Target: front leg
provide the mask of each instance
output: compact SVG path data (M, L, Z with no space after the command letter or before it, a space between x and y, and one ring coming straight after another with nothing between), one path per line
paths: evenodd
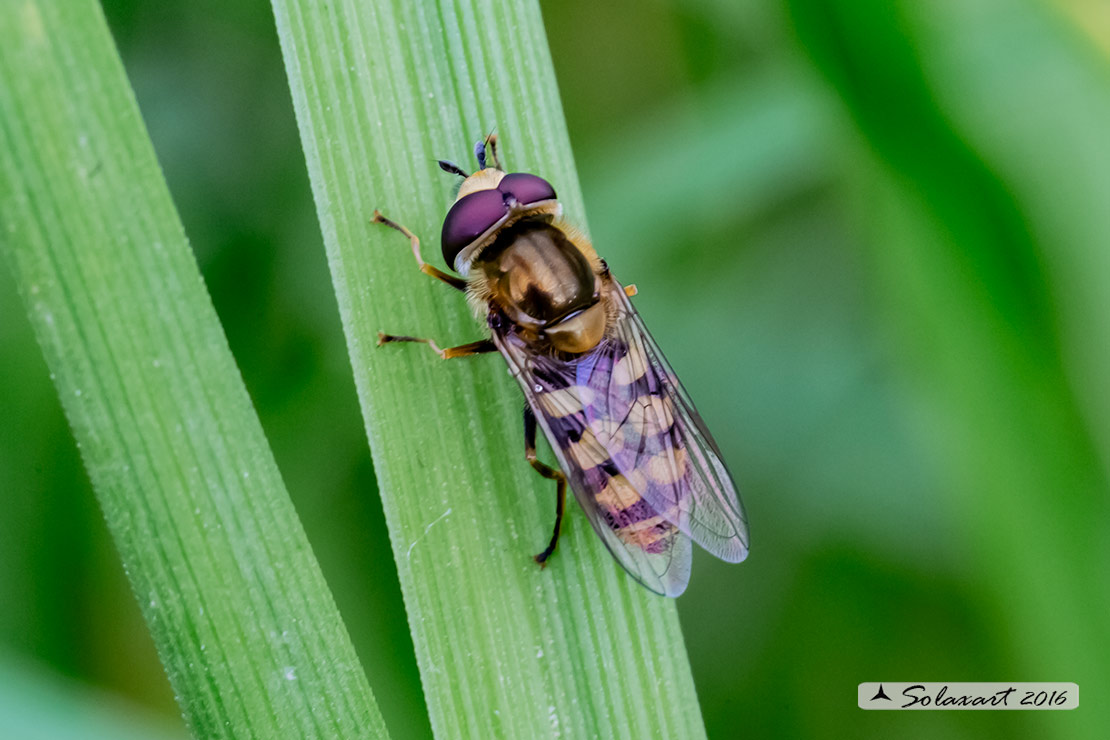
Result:
M426 344L442 359L450 359L487 353L496 351L496 347L490 338L454 347L442 349L432 340L406 336L390 335L379 332L378 337L378 346L395 342L413 342Z
M384 217L379 211L375 210L371 223L381 223L400 232L410 240L413 253L419 268L422 272L447 284L461 291L465 291L467 287L466 281L443 272L437 268L424 262L421 256L419 239L405 227Z

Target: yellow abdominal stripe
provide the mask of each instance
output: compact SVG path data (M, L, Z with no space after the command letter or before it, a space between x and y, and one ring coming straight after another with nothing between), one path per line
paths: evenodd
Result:
M567 449L570 455L582 470L587 470L604 464L610 457L606 448L600 444L592 432L588 429L583 431L579 441L570 443Z
M640 430L642 435L647 436L666 430L672 425L674 420L673 405L669 398L658 396L649 395L638 398L629 409L627 423Z
M675 530L674 524L663 528L654 528L656 524L662 521L662 517L655 517L640 524L650 523L652 528L648 529L639 529L637 524L629 528L615 531L616 535L624 542L644 549L658 541L673 534Z
M642 352L629 346L628 352L616 362L612 375L614 382L621 386L627 386L643 377L647 368L647 362Z
M637 486L645 485L643 473L639 471L633 471L630 475L634 483L623 475L618 475L611 478L605 487L594 497L598 504L613 511L622 511L638 503L642 499ZM614 530L619 539L628 544L644 548L673 533L675 528L663 514L656 514L651 517ZM659 527L660 523L668 526Z
M605 449L613 453L623 448L624 444L624 432L621 424L616 421L603 419L592 422L589 430Z
M595 500L600 504L613 510L618 511L628 508L641 500L640 489L646 484L643 473L639 471L632 471L629 476L619 475L611 477L605 487L595 495Z
M667 485L675 483L682 478L685 472L686 452L684 448L668 448L651 457L646 466L648 476L657 483Z
M611 505L615 508L626 508L640 499L639 491L646 487L648 480L661 485L673 485L685 476L687 454L685 448L669 446L639 464L637 469L628 474L635 478L631 481L620 475L611 478L605 490L614 489L609 495L619 500ZM610 459L609 449L619 449L623 444L623 432L617 423L597 423L598 430L607 441L607 445L601 444L591 429L584 430L579 440L568 445L567 450L573 461L584 471L603 465ZM597 495L599 502L604 491Z
M594 391L588 387L582 386L570 386L570 387L538 394L536 400L546 414L555 418L561 418L582 412L585 406L592 404L595 396Z

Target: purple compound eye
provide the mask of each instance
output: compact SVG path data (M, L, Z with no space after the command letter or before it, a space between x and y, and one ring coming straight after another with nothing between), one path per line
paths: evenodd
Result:
M465 196L454 204L444 220L441 236L442 253L448 265L453 267L455 258L462 250L506 215L509 209L500 190L491 189L478 191Z
M515 198L519 203L526 205L545 200L551 200L557 197L551 184L539 177L528 173L513 173L505 176L498 185L498 190Z

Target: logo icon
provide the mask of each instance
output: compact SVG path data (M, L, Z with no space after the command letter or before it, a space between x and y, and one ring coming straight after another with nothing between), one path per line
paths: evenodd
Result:
M883 699L887 701L892 701L889 696L888 697L884 691L882 683L880 683L878 691L872 698L871 700L874 701L879 699Z

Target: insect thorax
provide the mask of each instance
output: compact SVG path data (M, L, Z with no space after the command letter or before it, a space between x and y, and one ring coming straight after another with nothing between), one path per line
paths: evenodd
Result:
M475 266L484 277L493 303L528 336L541 345L546 344L562 352L581 353L595 346L605 333L606 313L601 300L601 278L595 272L588 259L563 231L546 220L525 219L512 224L499 233L495 241L483 250Z

